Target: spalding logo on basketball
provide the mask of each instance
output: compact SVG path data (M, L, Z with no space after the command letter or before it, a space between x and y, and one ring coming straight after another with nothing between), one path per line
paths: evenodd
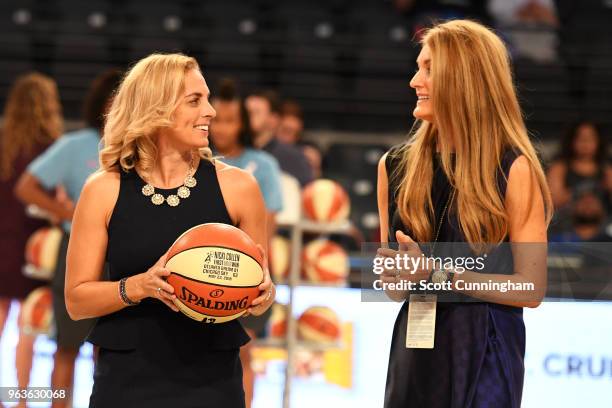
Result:
M304 212L309 219L320 222L337 222L346 220L350 212L350 202L349 197L345 190L335 181L327 179L318 179L308 184L303 191L302 197Z
M216 289L212 291L211 290L210 295L211 297L216 298L221 297L224 293L225 292L221 289Z
M169 250L165 267L171 271L171 275L167 278L168 283L174 287L176 298L174 302L181 312L192 319L207 323L224 323L240 317L260 293L258 286L263 281L262 256L251 238L244 232L230 225L218 223L209 223L196 226L183 233L174 243Z

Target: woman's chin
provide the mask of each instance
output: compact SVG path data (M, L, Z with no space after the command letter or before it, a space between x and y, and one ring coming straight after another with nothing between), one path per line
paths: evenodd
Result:
M207 137L203 139L199 139L195 145L194 148L205 148L209 147L209 141Z
M413 111L413 115L415 119L418 119L426 121L431 123L433 118L434 117L430 114L422 111L417 108Z

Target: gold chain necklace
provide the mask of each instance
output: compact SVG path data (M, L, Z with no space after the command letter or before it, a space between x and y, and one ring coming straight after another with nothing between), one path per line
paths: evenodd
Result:
M431 255L433 257L435 249L443 222L444 217L447 211L449 204L453 201L456 189L455 191L454 187L446 203L439 221L437 230L433 244Z
M196 187L197 182L193 175L194 175L193 160L193 154L192 156L188 172L183 184L177 189L177 193L169 195L165 197L161 194L155 192L155 188L151 184L147 183L142 189L142 194L147 197L151 196L151 201L154 205L158 206L166 202L169 206L174 207L179 206L181 199L185 199L189 197L191 193L190 188Z

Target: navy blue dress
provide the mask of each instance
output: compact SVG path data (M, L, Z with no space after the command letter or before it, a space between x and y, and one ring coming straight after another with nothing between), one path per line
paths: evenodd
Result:
M434 349L409 349L405 348L408 302L404 303L395 322L390 353L385 394L385 408L506 408L520 408L524 373L525 329L521 308L483 302L437 302L435 344ZM392 176L400 161L398 153L400 146L390 149L386 162L386 168L389 180L389 242L395 242L395 233L398 229L411 236L399 217L395 193L397 185ZM451 192L451 187L436 155L434 159L434 174L432 186L432 198L435 210L435 223L439 219ZM442 225L438 242L466 242L460 230L455 210L450 207L450 211ZM518 155L508 148L502 159L502 170L506 178L499 172L497 177L500 194L505 197L509 169ZM511 274L513 267L506 262L505 269L495 264L495 272Z

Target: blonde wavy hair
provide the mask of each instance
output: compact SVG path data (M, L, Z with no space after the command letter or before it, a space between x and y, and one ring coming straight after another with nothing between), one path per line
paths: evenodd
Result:
M4 111L4 122L2 132L0 136L0 180L8 180L13 174L13 163L20 154L32 155L36 146L47 146L60 136L63 131L63 122L61 114L61 106L58 93L57 86L54 80L40 73L33 72L21 76L16 80L9 92Z
M421 44L429 46L431 53L431 75L433 87L430 91L435 124L425 121L416 121L410 137L401 152L401 164L396 175L398 182L398 207L402 221L415 235L414 239L423 242L431 241L433 237L431 221L435 216L430 190L433 178L433 158L437 142L440 146L442 167L456 192L454 202L460 227L467 241L475 248L502 242L508 234L508 215L497 185L496 175L501 166L501 159L505 149L512 149L527 158L544 201L547 226L552 216L552 200L543 170L528 135L517 99L512 77L508 52L501 39L485 26L468 20L455 20L436 25L425 32ZM452 151L448 135L453 135L456 157L453 164Z
M157 149L154 138L159 129L173 126L173 115L180 102L183 93L186 73L193 69L200 70L198 63L194 58L179 54L152 54L139 61L129 70L115 94L107 116L103 134L104 146L100 153L100 169L111 171L121 169L128 171L134 168L138 171L147 174L154 168L157 155ZM212 155L210 149L204 148L198 150L201 158L211 160Z

